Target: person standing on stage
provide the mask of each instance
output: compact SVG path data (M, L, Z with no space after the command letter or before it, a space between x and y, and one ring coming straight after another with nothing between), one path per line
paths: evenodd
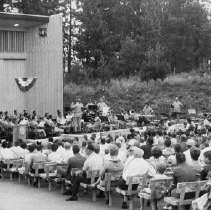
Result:
M153 110L149 104L150 103L146 103L143 109L144 116L145 115L152 115L153 114Z
M71 104L71 107L73 111L73 116L74 128L74 132L81 132L81 120L83 112L83 104L82 104L80 99L76 99L76 102Z
M181 112L181 107L182 109L183 104L180 102L178 97L176 97L175 100L172 105L173 110L172 113L172 117L176 117L175 118L179 116L178 114Z

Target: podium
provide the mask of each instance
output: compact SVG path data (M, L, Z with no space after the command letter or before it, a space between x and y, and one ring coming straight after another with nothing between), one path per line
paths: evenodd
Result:
M25 125L17 125L13 127L13 144L14 146L14 142L18 139L23 139L21 140L26 141L27 137L27 126Z

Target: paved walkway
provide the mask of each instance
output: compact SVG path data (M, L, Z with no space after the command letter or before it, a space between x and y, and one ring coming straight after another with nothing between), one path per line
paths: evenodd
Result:
M7 180L0 180L0 210L100 210L120 210L121 208L122 199L120 195L114 194L113 202L113 206L114 207L110 208L104 203L104 199L97 199L97 202L93 203L92 201L91 194L88 196L84 196L82 192L79 195L79 201L71 202L66 202L65 199L69 197L61 195L59 189L55 189L55 186L52 192L48 191L47 187L41 186L42 188L38 189L31 186L27 186L24 182L20 184L16 181L12 182L12 183ZM137 198L134 204L135 210L139 210L139 199ZM146 210L150 210L150 208L146 208ZM158 210L162 209L160 206Z

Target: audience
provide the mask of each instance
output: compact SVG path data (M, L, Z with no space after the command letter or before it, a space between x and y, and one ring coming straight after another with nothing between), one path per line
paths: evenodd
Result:
M128 177L143 176L155 179L167 179L166 172L167 167L172 169L173 184L168 190L172 196L178 198L179 194L176 194L176 187L179 182L193 182L199 180L207 180L211 173L211 156L210 127L207 129L207 121L205 126L203 122L200 125L200 129L189 119L184 122L186 131L182 130L168 132L169 126L176 125L173 120L165 120L164 120L155 125L140 128L140 133L134 129L130 129L130 134L125 136L121 135L115 135L115 137L111 135L98 137L97 135L85 136L83 141L76 139L75 141L67 139L59 140L55 141L55 138L49 138L49 142L45 143L28 144L20 139L15 140L13 147L9 140L2 140L0 151L0 159L2 163L2 167L6 167L5 161L15 159L22 159L29 164L29 172L34 173L36 163L44 163L49 162L57 164L57 177L61 180L65 178L71 181L72 185L67 185L64 195L72 195L66 201L77 201L80 183L90 183L89 171L98 170L100 174L99 178L95 180L94 186L98 185L105 186L105 174L110 173L116 178L122 173L117 185L121 190L128 190ZM44 122L44 128L46 124L53 127L54 131L60 133L59 129L66 129L62 127L55 128L66 118L59 111L56 124L50 114L46 113L44 119L40 118L34 111L31 118L26 112L19 117L17 112L14 110L14 116L10 117L8 112L4 113L0 113L0 127L2 131L9 126L12 126L11 122L17 125L16 121L22 125L36 126L36 129L41 129L42 125L40 123ZM135 183L132 187L133 190L137 189L141 178L135 177ZM44 173L44 168L39 168L38 173ZM123 202L122 208L127 208L126 202ZM112 115L109 117L112 122L111 118L116 116ZM37 181L33 184L37 187ZM186 197L192 198L191 194ZM154 202L152 198L151 202Z

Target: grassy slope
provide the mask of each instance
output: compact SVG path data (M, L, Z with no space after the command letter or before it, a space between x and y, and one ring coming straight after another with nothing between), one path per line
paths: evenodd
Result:
M151 81L147 84L146 82L141 82L138 78L134 77L127 79L116 80L112 80L109 85L103 86L104 85L93 86L81 85L77 85L70 83L65 85L64 90L64 105L66 106L70 104L77 96L82 99L83 103L87 102L89 98L98 101L100 97L105 96L108 104L116 110L121 110L119 109L129 107L137 110L141 110L145 102L148 101L156 103L170 103L174 100L175 96L180 96L180 100L190 108L200 109L203 107L211 111L211 75L201 77L197 75L193 74L182 74L178 75L173 75L169 77L163 81L156 81L158 82Z

